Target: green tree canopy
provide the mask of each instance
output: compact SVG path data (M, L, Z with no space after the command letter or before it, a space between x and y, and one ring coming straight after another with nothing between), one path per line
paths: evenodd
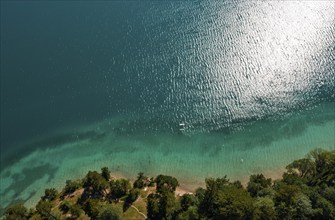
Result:
M111 199L118 199L124 196L128 193L131 188L131 184L130 184L129 180L123 179L119 179L117 180L113 180L110 184L110 195Z
M66 200L64 201L60 204L59 208L63 213L64 214L68 212L70 210L71 206L70 202Z
M71 206L70 207L69 211L71 215L70 219L78 219L80 216L83 210L81 208L78 204L75 204Z
M5 217L6 220L15 220L19 219L23 220L28 219L28 211L26 207L21 203L14 203L16 204L12 204L6 208L4 213Z
M264 220L271 220L276 219L275 205L271 197L266 196L264 197L257 197L254 203L255 209L253 214L253 218L255 219Z
M147 198L147 213L148 219L162 219L163 217L161 213L160 212L160 205L161 195L157 194L149 194Z
M166 191L162 194L157 194L159 193L151 194L148 197L147 206L148 218L151 219L172 219L176 218L177 215L179 210L179 206L177 201L173 192Z
M40 200L36 206L36 210L38 214L39 213L43 218L48 218L46 219L52 218L54 219L55 217L51 214L51 210L53 206L53 204L49 201L44 200Z
M108 189L109 185L105 178L102 177L98 172L94 171L89 171L84 180L83 186L89 191L92 191L92 193L98 193L102 195L106 195L107 192L105 191Z
M63 190L63 196L68 195L74 192L81 187L81 185L79 181L66 180L66 184Z
M197 207L192 206L190 207L185 211L179 213L176 219L179 220L195 220L200 219L199 216L197 209Z
M287 166L286 165L286 170L287 168L289 174L295 174L299 177L304 178L310 178L314 176L316 171L316 167L315 162L308 158L304 158L302 159L296 160Z
M115 205L110 204L108 205L106 205L99 214L97 218L99 220L122 220L123 218L123 213L121 209L114 206Z
M98 199L87 199L83 205L83 209L88 216L93 219L96 219L98 216L102 208L102 205Z
M101 174L102 177L107 181L109 181L111 177L110 175L110 171L109 171L108 167L105 167L101 168L102 173Z
M276 206L275 206L278 218L281 219L292 219L296 212L294 205L295 205L295 198L297 194L301 192L301 190L298 186L294 185L289 185L285 183L281 182L278 182L276 186L276 194L274 200Z
M201 204L203 201L205 197L206 191L207 190L201 187L200 187L196 189L195 194L195 195L197 199L198 204Z
M48 188L50 189L46 189L45 192L44 196L41 197L42 200L52 201L56 199L58 194L58 191L54 188Z
M197 204L197 198L193 195L189 194L185 194L181 196L180 200L180 204L183 211L186 211L189 207L194 206L198 205Z
M129 204L131 204L136 201L140 194L140 190L136 188L134 188L130 190L126 198L125 202Z
M335 167L335 150L331 151L328 151L320 149L315 149L309 153L308 157L315 161L315 168L316 172L314 177L309 181L309 185L319 185L325 184L329 186L335 186L335 171L334 173Z
M205 180L206 184L206 190L202 192L199 188L196 192L196 196L199 197L203 197L198 200L200 201L199 208L199 212L208 217L212 217L214 214L214 199L220 190L223 190L225 186L232 185L229 181L225 175L223 178L218 178L216 179L212 178L208 178ZM201 193L205 193L203 194L201 196Z
M241 188L237 188L236 186L230 185L223 188L219 190L214 196L213 201L213 219L231 219L233 220L238 219L249 219L252 217L254 209L253 199L248 193L248 192Z
M138 188L141 189L148 185L147 179L149 178L143 175L145 174L143 172L139 172L141 173L138 173L137 179L135 181L133 185L134 188Z
M272 181L270 178L268 179L265 178L263 174L257 174L255 175L251 175L249 181L247 185L247 189L250 194L254 197L257 196L258 193L265 188L267 188L271 186Z
M177 186L179 186L179 184L176 178L170 176L162 175L158 175L155 180L157 189L155 190L159 193L163 193L167 191L172 192L174 192L175 191Z

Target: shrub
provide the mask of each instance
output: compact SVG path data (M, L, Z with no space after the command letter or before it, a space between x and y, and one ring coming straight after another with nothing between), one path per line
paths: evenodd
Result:
M63 190L63 195L67 195L71 194L81 187L81 184L77 181L66 180L66 184Z
M49 188L51 189L46 189L45 192L44 196L40 197L42 198L42 200L52 201L56 199L58 194L57 190L54 188Z
M111 176L110 177L110 172L108 168L109 167L105 167L101 168L102 173L101 174L101 175L105 180L109 181Z
M112 181L110 185L110 190L111 188L110 195L111 199L118 199L124 196L128 193L131 188L131 184L130 184L129 180L124 179L120 179L118 180Z
M97 220L122 220L123 218L123 214L122 210L112 205L107 205L101 212L98 216Z
M12 204L6 208L4 213L5 217L5 219L10 220L15 220L19 219L23 220L28 219L28 211L26 207L21 203L14 203L16 204Z

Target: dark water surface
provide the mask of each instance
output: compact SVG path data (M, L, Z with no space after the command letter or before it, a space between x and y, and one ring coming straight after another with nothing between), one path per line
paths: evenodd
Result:
M201 160L201 152L207 152L209 157L235 148L241 150L270 146L279 147L303 144L309 148L318 147L334 148L335 86L335 2L329 1L175 1L103 1L99 2L81 1L20 2L16 1L3 1L1 6L1 170L3 179L11 177L13 191L20 192L30 187L16 180L18 174L9 168L17 166L18 161L38 149L42 150L77 142L89 140L102 147L99 152L109 149L115 152L135 152L142 147L150 146L151 151L165 155L197 149L199 156L194 158ZM34 172L40 173L43 169L55 172L55 167L39 163ZM93 124L104 121L111 126L102 130ZM161 169L151 173L166 171L171 161L167 159ZM150 171L154 164L134 164ZM179 168L186 170L192 166L180 161ZM200 171L204 173L211 169L221 169L217 164ZM41 178L31 174L28 183ZM83 132L79 131L82 126L94 127ZM122 172L136 171L126 165ZM180 132L179 123L185 123L185 130ZM8 200L21 197L7 194ZM9 182L4 181L3 191ZM158 135L166 142L157 140ZM20 172L27 173L23 167ZM166 149L165 144L173 147Z

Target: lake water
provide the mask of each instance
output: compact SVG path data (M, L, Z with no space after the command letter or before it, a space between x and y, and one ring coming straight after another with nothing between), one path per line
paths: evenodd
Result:
M191 188L203 184L205 177L218 177L226 175L232 179L246 179L249 175L262 172L270 175L282 171L285 165L295 159L303 157L313 148L335 149L335 3L330 1L224 1L156 1L66 2L62 1L40 2L33 1L21 2L1 2L1 179L0 186L1 208L13 201L21 200L31 205L39 199L46 187L62 187L66 179L81 178L87 171L107 166L116 174L135 179L137 172L144 171L147 175L168 174L177 177L183 186Z

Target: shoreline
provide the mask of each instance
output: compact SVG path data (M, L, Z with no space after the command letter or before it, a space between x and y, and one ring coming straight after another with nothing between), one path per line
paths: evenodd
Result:
M235 135L230 138L216 134L203 134L192 137L169 135L165 133L145 136L124 136L102 130L105 135L95 139L87 139L55 146L51 148L38 149L28 154L11 166L1 171L1 189L0 194L3 200L3 206L8 205L11 201L22 200L33 204L40 199L47 187L63 188L67 179L76 179L81 178L90 170L100 171L101 167L108 167L115 177L123 177L133 181L139 172L144 172L145 175L154 177L160 174L173 176L177 178L183 192L192 192L199 187L204 187L206 178L219 178L225 176L232 181L239 180L245 186L251 174L257 174L261 173L268 178L275 179L280 179L286 165L296 159L304 157L311 149L322 148L326 150L334 150L334 120L326 123L308 126L299 136L294 136L271 142L268 146L249 146L247 141L250 137L246 139L241 138L237 139Z
M176 189L175 194L177 196L181 196L185 194L194 194L196 189L202 187L202 188L206 188L205 179L202 180L204 181L199 181L195 180L194 182L190 181L187 183L183 181L182 181L177 178L179 185ZM263 174L265 178L271 178L272 180L273 181L282 179L282 175L285 171L285 168L280 168L276 170L268 170L263 172L257 173L259 174ZM113 171L112 173L111 171L111 179L126 179L130 181L132 185L136 179L136 177L134 177L130 178L126 175L122 173ZM239 179L230 179L229 176L226 177L232 181L236 181L239 180L244 188L246 188L249 181L250 174L249 176L246 176ZM29 208L35 207L39 199L39 197L36 201L36 199L32 201L30 199L25 203L23 204ZM59 190L63 189L65 186L65 181L64 184L55 186L46 187L42 190L44 190L47 188L55 188ZM218 176L216 177L210 177L213 178L220 178L224 176ZM91 169L91 171L96 171L100 172L100 170L97 170ZM76 179L74 180L80 180L85 177L83 176L82 178ZM147 176L155 178L157 176ZM174 176L173 174L170 176Z
M270 215L272 220L284 216L294 219L302 217L294 211L282 212L283 205L287 207L301 207L301 195L310 205L306 208L321 209L321 212L313 212L311 216L317 219L332 217L333 212L328 212L333 200L324 194L332 187L333 183L331 179L335 156L335 150L330 151L318 149L314 149L311 153L311 157L301 158L286 165L294 167L276 184L277 179L282 172L279 168L275 172L269 170L252 177L247 187L236 184L234 180L217 178L206 181L207 185L196 193L173 176L161 174L155 177L149 176L139 173L134 182L121 177L120 173L115 175L107 167L103 167L100 172L95 170L78 179L74 179L60 190L52 188L45 189L45 193L37 203L33 204L29 212L25 205L20 203L11 205L9 209L1 210L5 216L26 216L30 215L29 220L40 216L45 217L52 216L56 218L69 217L76 219L88 219L105 216L117 216L127 219L154 219L164 217L178 216L193 220L192 216L213 218L213 212L216 219L235 217L243 219L248 216L258 219L260 215L265 219ZM269 209L264 210L264 205L258 203L264 199L269 202L268 206L272 212L268 212ZM306 176L299 175L305 171L305 165L309 165ZM306 210L304 216L310 216L311 212ZM317 202L313 205L310 200L316 198ZM330 206L320 206L318 202L322 203ZM320 173L314 170L325 170ZM292 178L297 181L291 182ZM277 204L278 200L283 202ZM286 201L289 195L290 200Z

